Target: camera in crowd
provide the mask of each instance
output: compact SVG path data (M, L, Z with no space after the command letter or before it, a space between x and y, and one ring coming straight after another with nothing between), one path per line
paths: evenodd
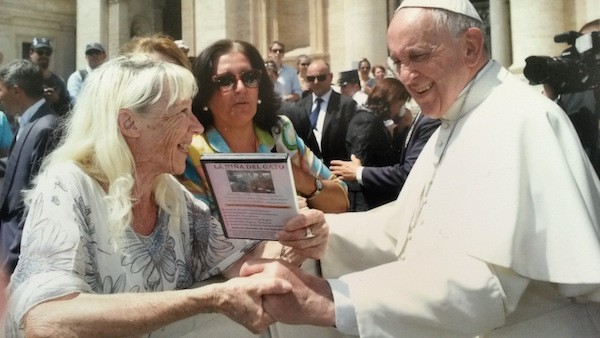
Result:
M524 69L524 74L531 84L548 84L553 87L557 94L569 93L582 91L594 88L600 85L600 32L593 32L583 35L580 33L571 31L554 36L554 42L559 43L567 42L570 47L565 50L559 57L539 56L530 56L525 59L526 65Z

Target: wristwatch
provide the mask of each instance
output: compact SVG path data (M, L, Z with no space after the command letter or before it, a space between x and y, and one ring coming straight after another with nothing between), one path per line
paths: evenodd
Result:
M323 188L323 184L321 179L319 177L315 177L316 190L310 195L308 196L306 196L307 201L309 201L313 199L317 196L319 195Z

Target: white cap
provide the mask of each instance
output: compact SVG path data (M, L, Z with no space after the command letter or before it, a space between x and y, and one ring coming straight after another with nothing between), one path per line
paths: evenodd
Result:
M396 11L400 10L402 8L412 7L415 8L434 8L447 10L456 13L464 15L475 19L481 22L483 21L480 16L472 4L469 0L404 0L401 4Z

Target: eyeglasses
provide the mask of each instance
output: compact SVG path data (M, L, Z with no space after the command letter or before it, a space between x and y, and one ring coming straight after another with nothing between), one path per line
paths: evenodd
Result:
M260 82L262 73L260 70L250 70L242 72L238 75L235 75L229 72L224 73L215 75L212 76L212 81L219 87L222 92L227 92L233 90L237 87L237 83L241 80L244 86L248 88L254 88L258 86Z
M307 67L311 64L309 63L300 63L300 65L304 67Z
M43 56L51 56L52 54L52 50L48 49L36 49L35 51L38 55Z
M313 81L314 83L315 79L319 82L325 81L327 77L328 74L321 74L323 75L313 76L308 76L306 77L308 81L312 83Z
M272 51L270 52L275 53L284 53L284 49L281 49L275 48L270 50Z

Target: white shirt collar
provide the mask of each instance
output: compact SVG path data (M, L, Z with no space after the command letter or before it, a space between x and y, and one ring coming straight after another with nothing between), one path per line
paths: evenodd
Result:
M328 102L331 95L333 89L331 87L324 95L320 96L324 103ZM313 105L318 96L313 93L312 95L312 99Z

